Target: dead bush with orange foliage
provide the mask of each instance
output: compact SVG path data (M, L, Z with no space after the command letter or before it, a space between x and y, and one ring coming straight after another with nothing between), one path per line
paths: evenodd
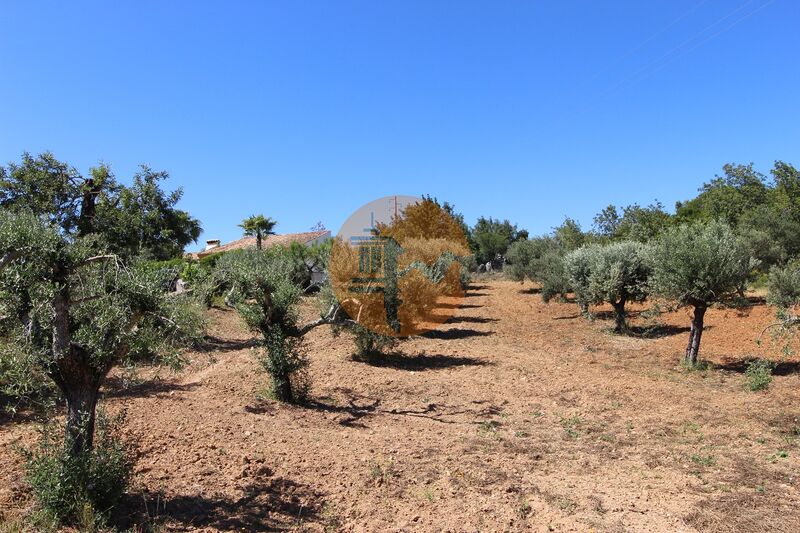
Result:
M396 337L405 337L418 334L436 327L451 317L464 295L464 287L468 274L459 259L469 255L466 238L458 224L435 201L426 199L409 206L390 224L380 224L375 228L372 237L355 245L338 237L332 248L329 274L333 292L343 310L363 327L378 334Z

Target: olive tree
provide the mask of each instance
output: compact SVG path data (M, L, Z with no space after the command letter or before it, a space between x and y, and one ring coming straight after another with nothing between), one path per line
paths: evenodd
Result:
M588 317L589 313L589 306L592 300L590 289L590 276L592 267L595 262L595 258L600 246L596 245L587 245L572 251L564 257L564 268L567 281L574 295L583 315Z
M327 312L316 320L301 325L298 309L305 286L301 274L306 265L299 265L289 248L272 247L263 250L249 249L226 254L216 264L215 276L231 289L225 301L237 310L250 330L260 334L264 349L260 362L270 376L272 395L279 401L294 403L303 401L308 386L304 371L307 366L307 359L302 342L303 336L316 327L325 324L348 326L356 324L341 312L338 303L333 301Z
M722 222L714 221L705 224L681 225L665 231L652 247L648 254L651 271L649 283L650 290L656 295L675 301L679 304L693 307L690 335L683 362L691 367L697 364L705 314L708 307L714 303L727 301L735 296L755 265L745 248L729 226Z
M633 241L622 241L598 247L587 255L592 259L588 269L588 284L579 291L583 293L580 300L598 304L607 302L612 305L615 315L615 331L620 334L628 331L625 312L625 303L643 301L647 295L646 285L649 273L649 268L645 259L646 246Z
M62 521L75 520L85 502L101 513L107 511L123 490L127 475L126 461L107 447L107 438L95 443L96 411L103 382L113 366L139 353L173 350L187 341L199 338L203 318L184 296L167 295L163 269L147 268L140 258L168 258L199 235L199 223L183 211L173 208L180 198L179 191L167 195L157 184L166 174L137 175L133 188L117 184L107 166L96 167L87 178L47 153L35 158L25 153L22 163L0 169L0 356L6 361L23 361L55 384L66 404L63 448L29 456L29 479L41 504Z
M297 378L307 363L299 344L290 341L289 333L295 330L298 322L297 305L303 292L296 282L296 265L288 253L279 247L265 250L251 249L224 255L217 263L217 275L226 279L231 286L227 300L237 311L251 330L261 335L266 352L262 363L272 378L272 392L277 400L289 402L299 401L302 395L302 385Z
M154 339L188 334L185 326L197 321L185 320L183 302L164 293L160 273L124 261L115 255L104 252L101 239L95 234L72 237L28 211L16 212L4 208L0 213L0 293L2 297L0 319L4 333L17 350L30 354L62 392L67 408L65 442L68 453L75 458L92 449L95 415L101 385L112 366Z

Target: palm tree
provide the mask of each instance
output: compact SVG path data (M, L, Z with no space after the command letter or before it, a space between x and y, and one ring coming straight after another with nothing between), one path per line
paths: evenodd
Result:
M262 237L276 234L273 230L278 223L269 217L265 217L262 215L253 215L243 220L243 221L239 226L244 229L244 234L248 236L256 236L256 248L261 251L262 248Z

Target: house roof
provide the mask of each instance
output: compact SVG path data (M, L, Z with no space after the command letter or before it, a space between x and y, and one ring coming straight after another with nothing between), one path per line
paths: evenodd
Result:
M275 235L270 235L262 237L262 247L264 248L277 245L288 246L292 243L297 242L303 244L307 244L318 239L332 236L329 230L316 231ZM247 236L242 238L213 248L209 250L204 250L197 253L197 257L201 258L218 253L247 248L256 247L256 236Z

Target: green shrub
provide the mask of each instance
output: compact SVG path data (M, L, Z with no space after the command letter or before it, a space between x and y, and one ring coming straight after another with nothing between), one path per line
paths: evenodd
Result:
M203 339L206 324L202 304L191 295L182 294L173 296L165 302L164 307L168 312L166 316L156 315L147 315L140 322L141 332L139 336L132 341L128 353L122 362L128 364L146 360L153 363L165 365L175 370L180 369L186 362L180 350L186 348L197 347Z
M515 242L509 247L506 257L508 264L507 271L509 276L516 281L524 281L526 278L537 283L541 281L541 259L549 252L557 249L557 244L554 239L547 237L528 239Z
M313 283L313 275L315 270L326 269L329 261L333 241L330 239L320 243L315 243L309 246L294 241L289 247L277 247L290 257L294 265L294 271L293 276L294 282L305 290L311 287Z
M470 254L470 255L458 257L458 260L462 267L460 273L461 280L463 288L467 288L471 280L471 272L477 272L478 266L475 254Z
M795 260L783 268L773 267L770 272L767 283L768 291L767 301L776 307L777 322L769 326L762 332L762 336L766 331L771 330L774 339L782 338L784 352L787 356L791 354L799 331L800 317L797 313L797 307L800 303L800 260Z
M53 425L46 425L43 429L39 443L34 449L24 451L26 462L26 478L41 509L59 523L81 526L81 530L90 529L87 521L103 521L124 494L131 477L133 461L125 445L118 437L123 417L108 418L102 411L98 411L93 447L77 457L67 453L63 441L63 433L56 431Z
M763 360L754 360L749 362L745 372L746 380L746 387L751 391L758 391L767 389L773 378L772 373L774 366L771 362Z
M198 263L201 268L209 270L213 270L221 259L229 255L234 255L239 253L243 250L232 250L228 251L223 251L211 254L203 257L199 259Z
M200 265L199 261L186 261L182 266L179 272L179 277L189 284L191 286L199 281L202 277L207 276L208 272Z
M773 267L770 272L767 284L768 288L768 301L771 305L775 305L779 311L786 311L800 303L800 261L795 260L783 268Z
M398 342L398 338L381 334L359 325L355 325L348 329L353 333L356 350L354 355L354 359L364 361L383 354L397 346Z
M550 251L543 256L540 261L540 272L541 294L542 300L546 303L555 298L565 301L570 288L562 256L560 252Z
M509 264L508 272L511 279L518 281L530 280L542 285L541 297L546 302L558 296L564 299L569 290L566 273L563 262L563 251L556 239L549 237L539 237L528 240L523 240L515 242L509 247L507 257Z

